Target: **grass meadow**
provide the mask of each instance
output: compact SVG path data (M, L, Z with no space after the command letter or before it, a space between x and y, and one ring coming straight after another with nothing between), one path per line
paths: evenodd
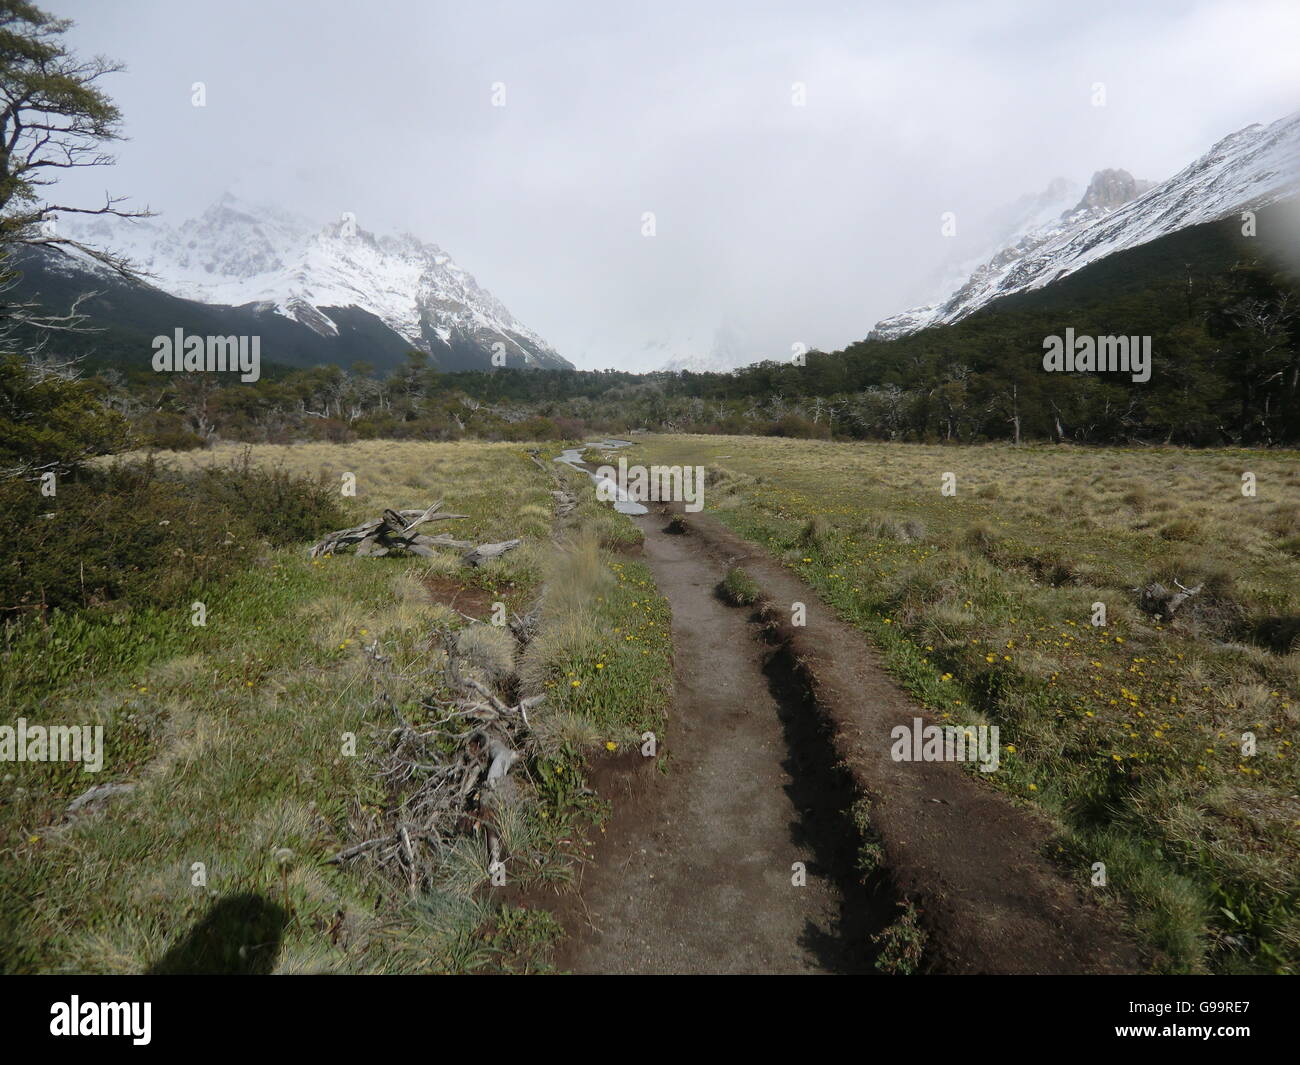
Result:
M1080 882L1121 896L1153 970L1182 972L1294 972L1300 969L1300 792L1295 744L1300 705L1300 465L1295 452L1084 449L1068 447L938 447L713 436L644 436L628 461L707 466L706 507L739 532L770 548L882 648L889 668L919 700L949 723L998 724L1005 748L991 784L1048 816L1055 826L1053 855ZM1204 588L1167 624L1141 612L1136 590L1152 579ZM1254 474L1254 495L1243 494L1245 473ZM942 494L946 474L954 475L955 494Z
M93 777L74 765L35 762L8 766L0 792L0 952L8 971L166 972L179 944L203 935L225 901L258 899L275 950L222 961L226 967L284 972L462 972L541 968L559 929L549 913L525 903L534 887L570 880L582 858L583 828L606 812L584 787L583 767L669 728L671 645L668 608L634 551L640 530L593 497L583 474L556 467L583 502L557 523L552 481L518 444L370 442L252 447L249 461L338 486L356 478L343 509L358 521L387 507L422 508L437 499L466 518L437 529L476 543L522 537L523 547L473 571L457 558L309 559L306 547L247 542L237 576L206 591L206 625L193 626L191 601L54 613L7 627L0 687L10 717L107 725L106 769ZM881 648L887 666L917 700L946 722L1000 726L1001 769L980 779L1050 819L1052 857L1084 886L1117 895L1153 971L1294 973L1300 966L1300 788L1294 744L1300 701L1300 468L1292 452L918 446L710 436L641 436L628 461L706 466L705 507L788 563ZM373 866L327 863L391 803L369 757L397 710L417 724L443 683L435 634L449 635L485 672L520 692L549 696L532 721L541 752L517 772L521 792L502 824L512 872L506 889L489 886L486 844L467 833L441 855L439 889L416 897ZM522 655L470 620L498 601L521 613L540 600L542 624ZM1151 580L1203 587L1169 623L1140 610L1137 590ZM65 818L66 804L92 784L134 784L98 812ZM157 456L184 474L239 458L241 448ZM733 601L752 602L759 590L738 570L727 579ZM341 749L346 732L358 737L355 757Z
M229 971L326 972L452 972L531 968L559 932L549 913L518 904L521 889L569 878L581 854L580 826L604 813L583 789L583 764L665 729L672 664L666 611L644 566L619 550L641 537L631 522L589 499L557 530L551 481L517 444L368 443L251 448L251 461L338 484L355 474L356 494L344 506L359 521L386 508L423 508L438 498L467 518L438 528L476 543L522 537L523 547L472 571L452 551L439 558L308 558L307 543L283 548L248 542L241 572L206 595L206 624L193 625L191 602L94 612L60 612L7 629L0 686L8 719L106 725L106 768L94 776L69 763L6 765L0 812L0 951L6 971L103 973L179 971L178 957L207 949L206 962ZM511 875L506 888L489 887L487 846L469 833L441 854L440 889L414 897L373 867L327 863L389 802L370 757L391 725L394 707L417 725L443 682L432 632L447 632L495 678L549 698L532 716L542 753L515 772L521 793L502 821ZM460 611L483 618L491 601L523 613L541 596L540 633L518 657ZM246 926L251 904L268 940L228 958L221 934L223 904ZM64 818L67 802L94 784L134 784L96 812ZM238 448L157 456L182 472L235 459ZM355 756L344 750L347 733L356 735Z

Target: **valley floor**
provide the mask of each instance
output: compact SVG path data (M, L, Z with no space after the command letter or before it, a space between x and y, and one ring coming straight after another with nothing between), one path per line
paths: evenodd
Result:
M523 539L521 548L473 571L457 559L308 558L305 549L249 546L245 572L209 596L206 626L193 626L189 599L172 609L88 608L9 628L3 650L6 717L105 724L111 759L95 778L56 764L8 767L0 805L0 958L14 972L883 971L1294 971L1300 964L1300 823L1294 742L1300 672L1300 475L1294 453L840 444L751 437L639 436L628 462L705 465L705 511L674 533L658 509L634 522L594 500L587 479L517 445L372 442L253 448L252 460L358 487L347 503L357 517L445 499L465 540ZM545 695L504 821L509 882L493 885L487 842L473 824L439 855L437 882L417 891L382 863L328 860L388 819L403 797L378 772L393 719L428 724L448 699L440 647L464 648L504 695ZM987 774L892 760L889 726L913 714L935 723L1000 727L999 769ZM1171 622L1141 612L1134 590L1155 579L1203 588ZM495 602L518 614L539 605L538 634L514 648L483 634ZM718 586L745 576L768 602L727 606ZM132 786L71 815L67 805L91 784ZM182 469L229 460L228 450L165 456ZM794 598L804 598L808 624L790 626ZM659 743L653 759L639 753L649 731Z

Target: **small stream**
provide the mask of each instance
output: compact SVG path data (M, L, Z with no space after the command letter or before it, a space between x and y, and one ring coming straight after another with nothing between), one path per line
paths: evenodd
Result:
M613 502L614 509L620 513L631 515L642 515L648 513L648 508L635 500L609 478L599 476L582 465L584 453L587 449L615 450L632 446L632 442L614 439L586 443L580 447L565 450L553 460L570 466L587 474L599 490L602 485L609 485L607 492L614 497Z

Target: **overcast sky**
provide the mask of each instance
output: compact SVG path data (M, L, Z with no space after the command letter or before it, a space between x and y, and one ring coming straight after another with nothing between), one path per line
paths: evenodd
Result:
M1270 122L1299 107L1300 3L1294 0L1064 4L1010 0L869 3L647 2L490 3L483 0L43 0L42 7L77 20L73 45L128 64L107 86L123 111L127 136L115 170L77 175L68 193L122 192L179 222L228 190L332 221L350 210L365 230L412 233L437 243L566 357L581 367L653 368L665 356L647 343L707 344L724 327L755 357L786 357L795 341L830 350L862 337L877 320L918 302L945 250L941 213L973 219L1061 175L1083 183L1097 168L1122 167L1142 178L1170 177L1222 136L1252 122ZM195 81L206 84L207 107L190 105ZM642 215L656 216L657 236L642 237ZM806 107L792 103L795 82L806 85ZM497 82L505 84L505 107L492 106ZM1105 84L1105 107L1092 104L1097 82Z

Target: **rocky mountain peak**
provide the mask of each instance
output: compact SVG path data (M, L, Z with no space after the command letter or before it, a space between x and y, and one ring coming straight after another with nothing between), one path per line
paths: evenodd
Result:
M1109 211L1125 205L1152 187L1152 183L1136 179L1127 171L1122 169L1103 169L1094 173L1084 195L1074 209L1076 211L1099 209Z

